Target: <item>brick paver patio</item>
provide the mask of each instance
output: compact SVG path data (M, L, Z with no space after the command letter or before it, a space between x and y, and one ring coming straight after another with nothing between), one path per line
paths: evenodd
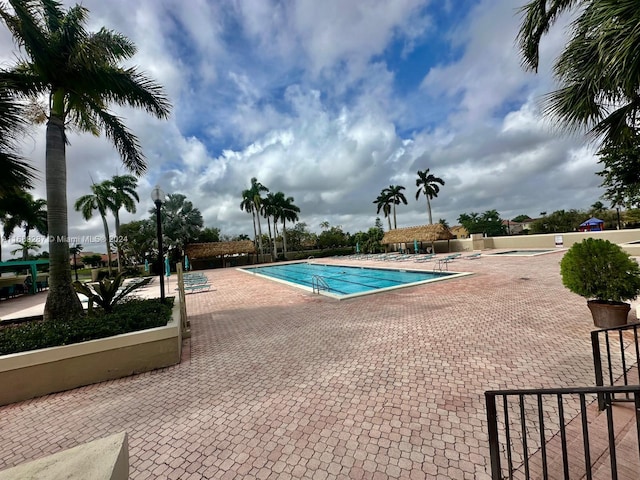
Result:
M124 430L129 434L131 478L230 478L421 478L488 479L488 452L483 392L487 389L586 386L594 384L589 333L593 328L585 300L562 287L559 272L560 252L536 257L483 257L474 261L456 260L450 270L477 272L472 276L343 301L338 301L230 269L206 271L216 290L186 296L193 334L183 362L174 367L52 395L0 408L0 469ZM401 263L402 268L432 268L431 264ZM389 266L393 263L357 261L359 265Z

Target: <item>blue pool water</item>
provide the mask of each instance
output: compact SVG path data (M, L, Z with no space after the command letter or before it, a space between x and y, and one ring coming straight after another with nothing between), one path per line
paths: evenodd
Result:
M433 272L355 267L306 263L292 263L257 267L243 268L242 270L282 281L311 290L314 276L319 276L329 289L321 288L321 293L340 298L344 298L394 288L398 288L442 279L448 277L459 275L453 272Z

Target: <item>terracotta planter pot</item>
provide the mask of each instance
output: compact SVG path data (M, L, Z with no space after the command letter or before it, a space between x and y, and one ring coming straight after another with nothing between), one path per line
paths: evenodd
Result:
M615 302L604 302L593 300L588 302L588 306L591 311L595 327L606 328L622 326L627 325L627 318L631 307L629 303Z

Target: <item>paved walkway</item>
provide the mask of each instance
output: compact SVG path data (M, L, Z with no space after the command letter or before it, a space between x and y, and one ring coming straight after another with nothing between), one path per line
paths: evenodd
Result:
M178 366L52 395L0 408L0 469L121 431L129 432L131 478L225 478L409 478L488 479L488 453L483 392L488 389L583 386L594 385L589 332L594 328L585 301L562 287L559 274L560 252L536 257L483 257L473 261L457 260L450 270L473 271L476 275L339 302L231 269L206 271L216 290L186 296L192 330L189 356ZM402 263L402 267L431 268L430 264ZM360 265L394 265L359 261Z

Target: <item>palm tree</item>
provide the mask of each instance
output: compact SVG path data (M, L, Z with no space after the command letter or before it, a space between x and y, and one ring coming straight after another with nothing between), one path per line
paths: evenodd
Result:
M18 247L10 252L13 256L14 255L19 252L22 252L23 256L23 260L28 260L28 252L32 250L36 251L41 248L42 245L27 238L22 242L17 242ZM26 251L26 256L24 255Z
M253 205L253 209L256 215L258 230L258 241L260 254L263 255L262 235L260 219L261 212L262 198L261 194L264 192L269 192L269 189L256 180L258 179L254 177L251 180L251 185L248 191L248 197Z
M383 190L383 193L386 193L393 208L394 229L397 229L396 210L396 205L403 203L407 206L407 201L405 195L401 192L406 188L403 186L398 186L390 185L387 189Z
M108 108L110 104L127 105L143 109L160 118L166 118L170 110L170 105L160 86L133 67L121 67L119 63L130 59L136 52L135 45L123 35L103 28L95 33L85 30L89 10L77 4L65 11L57 0L7 0L11 10L4 3L0 4L0 16L25 55L12 70L0 72L0 83L7 82L14 94L33 99L46 94L48 100L46 146L46 184L50 241L50 286L43 317L47 319L82 313L82 306L72 287L69 254L66 186L66 125L74 125L78 130L98 135L102 130L116 147L125 166L134 173L141 174L146 170L146 163L137 138Z
M73 247L70 247L70 252L73 256L73 266L75 274L75 281L78 281L77 262L77 256L82 252L83 248L81 244L77 244Z
M247 189L242 191L242 197L243 199L240 205L240 209L247 212L252 214L253 225L254 233L254 246L258 251L258 237L256 223L256 212L250 190Z
M42 235L47 235L47 211L46 207L47 203L44 199L34 199L30 193L24 192L20 192L13 199L14 210L5 216L4 225L4 235L7 240L16 227L21 227L24 231L25 242L30 240L29 235L34 228ZM28 260L28 247L23 248L23 260Z
M602 136L604 143L614 145L633 136L638 127L637 119L640 115L640 103L637 98L640 87L640 64L637 60L637 53L640 48L640 10L636 1L588 0L532 0L520 9L523 19L518 38L524 68L537 71L539 64L539 48L541 40L562 14L571 10L577 11L577 17L571 26L572 36L554 65L554 73L560 85L559 89L545 96L545 112L557 118L561 124L570 130L586 128L597 137Z
M272 260L276 260L277 256L276 233L275 234L276 220L277 210L275 194L270 192L266 196L262 201L260 212L268 221L268 228L269 238L273 246L271 254ZM271 232L271 224L270 220L273 216L274 222L274 233L273 238Z
M108 262L108 268L109 278L112 274L111 266L112 262L110 238L108 225L106 217L108 210L112 211L115 207L113 203L111 190L108 181L97 184L93 183L91 186L92 193L82 196L76 200L74 207L76 211L80 211L85 220L89 220L92 216L94 211L98 211L102 220L104 231ZM69 263L68 257L66 262Z
M113 206L112 212L115 218L115 226L118 272L122 270L121 262L122 250L122 243L120 240L120 224L119 211L123 206L128 213L136 213L136 202L139 202L139 197L136 191L137 185L137 177L130 175L116 175L106 182L111 191L111 202Z
M326 231L327 230L330 228L330 224L329 222L325 220L326 221L321 222L320 225L321 228Z
M199 209L194 207L192 202L186 199L185 195L177 193L167 195L166 200L161 206L161 218L164 238L166 236L165 245L169 251L171 249L179 251L181 259L184 255L184 250L187 243L198 236L203 226L203 218ZM156 211L155 207L149 210L150 214L154 215Z
M377 213L378 215L382 209L385 217L388 221L389 229L390 231L392 229L391 220L390 213L391 215L391 201L390 197L386 194L386 189L383 189L381 193L373 203L377 205Z
M293 203L296 200L290 196L282 199L284 200L279 204L280 210L280 219L282 220L283 228L282 234L283 240L283 252L286 260L287 248L286 221L295 222L299 220L298 213L300 213L300 208Z
M444 186L445 184L444 180L429 173L429 169L428 168L423 171L418 170L417 174L416 185L418 189L416 193L416 199L417 201L422 193L427 198L427 205L429 221L429 225L433 224L432 218L431 201L432 199L437 197L440 189L438 185Z

